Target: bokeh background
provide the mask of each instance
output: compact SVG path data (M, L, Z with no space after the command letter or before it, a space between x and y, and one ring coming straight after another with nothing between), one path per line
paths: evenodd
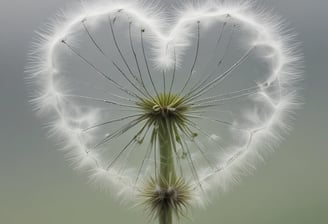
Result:
M45 137L42 121L35 116L30 105L25 83L23 70L26 63L26 55L35 30L60 9L64 8L69 1L65 0L0 0L0 224L50 224L129 223L135 224L148 222L141 209L136 209L122 205L113 199L109 194L98 191L89 185L85 176L77 174L64 159L64 155L56 150L57 146ZM182 219L180 223L225 224L275 224L279 223L298 224L328 224L328 216L328 78L328 0L259 0L258 4L271 8L287 20L298 35L297 39L302 42L302 50L305 56L305 78L302 83L303 87L304 106L297 114L293 132L285 140L276 152L267 159L266 163L260 165L254 175L245 178L228 192L219 196L207 209L192 209L190 219ZM167 0L162 2L169 7L174 0Z

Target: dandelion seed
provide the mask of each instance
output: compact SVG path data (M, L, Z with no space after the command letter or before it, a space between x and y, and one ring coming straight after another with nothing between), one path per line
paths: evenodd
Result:
M246 172L252 171L256 162L288 131L291 114L297 106L297 82L300 75L299 67L300 59L290 37L284 32L281 24L271 16L253 9L252 5L244 3L232 4L209 1L201 7L189 5L178 10L175 25L167 21L157 7L134 1L100 1L96 4L88 5L70 15L58 16L48 32L40 35L37 43L38 49L33 49L27 69L35 91L32 102L40 112L47 117L55 120L50 132L63 142L63 148L77 167L88 171L95 183L113 191L117 188L117 194L130 200L141 198L153 217L158 218L161 224L171 224L174 214L178 217L185 215L188 207L206 202L208 192L218 189L224 190Z

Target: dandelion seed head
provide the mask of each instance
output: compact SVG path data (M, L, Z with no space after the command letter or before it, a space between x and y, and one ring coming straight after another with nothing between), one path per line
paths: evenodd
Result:
M183 3L175 7L176 16L168 19L159 4L136 1L99 1L91 3L84 2L73 10L61 12L45 26L44 31L37 31L38 37L33 45L26 68L28 83L33 87L31 102L39 113L51 120L49 135L58 139L69 161L78 169L90 174L90 181L101 188L125 198L133 199L132 195L143 194L151 206L149 210L160 211L155 207L169 205L178 208L180 216L188 204L206 204L210 193L218 190L225 191L242 176L253 172L257 162L262 160L283 138L290 129L290 121L299 105L297 84L301 73L301 57L294 42L294 36L287 33L281 20L264 10L258 9L251 3L211 1L200 4ZM172 180L160 178L161 144L168 144L172 149L172 161L177 171Z
M191 193L192 189L185 183L183 179L178 179L175 181L163 181L165 182L161 187L155 179L150 179L147 184L141 196L147 199L144 202L152 218L160 216L162 214L157 214L158 212L165 213L169 213L171 208L174 208L174 211L178 217L185 215L188 206L191 200Z

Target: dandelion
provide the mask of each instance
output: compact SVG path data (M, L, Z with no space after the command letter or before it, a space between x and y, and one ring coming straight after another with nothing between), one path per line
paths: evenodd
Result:
M299 77L299 57L295 45L291 44L293 37L284 33L281 22L262 10L255 10L253 6L244 2L222 3L211 1L200 4L188 4L175 8L176 16L169 19L158 5L133 1L100 1L95 4L85 4L71 13L61 13L40 32L33 48L27 68L29 79L33 85L33 103L37 111L49 119L50 135L58 138L68 158L75 167L90 174L90 181L125 200L144 204L152 217L159 219L160 224L171 224L174 216L185 216L189 206L205 205L209 199L208 195L215 190L225 190L241 176L254 170L255 164L280 141L289 128L289 120L298 103L297 96L297 81Z

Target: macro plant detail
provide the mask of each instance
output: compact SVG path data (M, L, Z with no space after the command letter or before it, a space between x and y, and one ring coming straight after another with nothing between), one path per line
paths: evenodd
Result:
M206 204L210 193L217 190L225 190L241 176L252 171L257 162L280 141L289 128L289 121L298 105L297 92L297 82L300 75L300 58L292 36L287 34L278 20L262 10L255 10L253 5L244 2L224 3L209 1L197 4L187 4L176 8L169 20L158 5L133 1L100 1L95 4L85 4L71 13L61 13L40 32L29 58L27 70L33 89L33 103L38 112L50 120L50 134L61 142L62 149L75 167L88 173L92 182L118 196L134 203L140 201L154 218L158 218L161 224L173 224L173 217L185 216L188 207Z

